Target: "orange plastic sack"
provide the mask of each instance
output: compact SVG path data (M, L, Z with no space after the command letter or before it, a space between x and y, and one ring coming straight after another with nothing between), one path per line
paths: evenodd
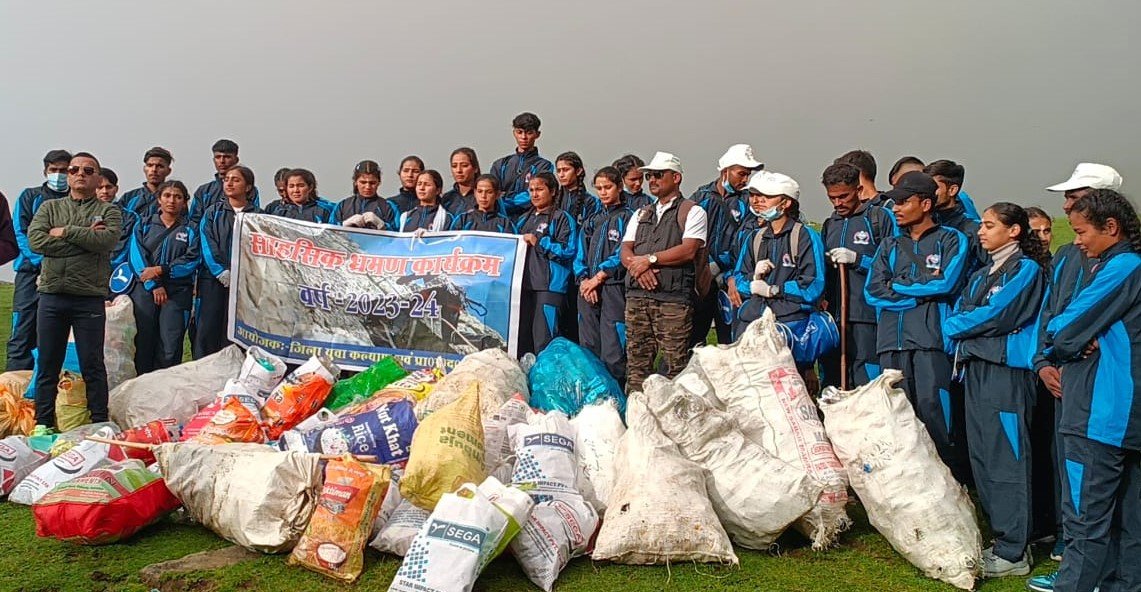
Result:
M178 437L178 429L177 422L173 417L149 422L141 426L126 430L113 437L118 441L138 443L155 444L177 441ZM126 457L141 460L147 465L156 461L152 451L148 449L124 448L123 451Z
M364 547L391 481L391 471L387 466L361 463L348 454L343 459L328 461L325 472L325 481L315 510L303 535L288 559L288 564L301 566L325 575L350 582L355 581L363 570Z
M329 394L340 370L333 362L325 358L314 356L290 374L274 389L262 410L270 440L278 440L281 435L318 411Z
M0 384L0 438L12 435L30 435L35 427L35 410L33 402L23 398L20 394L14 393Z
M188 441L205 444L216 444L230 442L264 443L266 441L265 432L261 420L248 408L236 399L230 398L198 434Z

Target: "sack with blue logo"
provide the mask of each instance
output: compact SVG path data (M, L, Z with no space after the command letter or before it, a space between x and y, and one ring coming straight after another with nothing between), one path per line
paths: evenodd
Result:
M576 415L583 406L607 399L615 400L621 414L625 414L625 396L621 386L609 373L602 362L590 351L562 337L553 340L538 356L528 375L531 394L530 406L543 411L561 411L569 417Z
M282 437L283 448L328 454L342 455L346 453L360 455L376 455L380 463L403 467L408 458L413 435L418 425L412 402L407 400L389 401L371 410L357 414L341 416L333 422L303 433L292 431L285 432Z
M778 324L786 336L795 361L799 364L811 364L840 345L840 337L835 321L829 313L820 311L813 311L807 319Z

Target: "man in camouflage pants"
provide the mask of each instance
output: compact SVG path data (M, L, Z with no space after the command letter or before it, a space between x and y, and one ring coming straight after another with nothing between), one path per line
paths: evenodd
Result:
M658 152L649 164L642 168L656 202L639 209L628 224L621 249L622 264L628 269L626 314L628 379L626 387L627 393L640 391L644 380L652 373L656 356L661 352L666 375L672 377L684 368L690 357L689 337L693 321L693 301L697 276L694 261L706 241L706 213L697 205L681 198L680 185L682 174L680 162L673 154Z

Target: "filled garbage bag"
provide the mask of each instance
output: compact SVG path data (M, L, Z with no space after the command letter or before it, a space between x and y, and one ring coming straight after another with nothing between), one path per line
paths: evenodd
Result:
M304 533L288 559L289 564L302 566L331 577L350 582L355 581L363 570L364 548L369 536L372 525L391 480L391 469L382 465L361 463L348 455L341 459L329 461L326 465L324 482L317 506Z
M37 468L15 486L9 497L9 501L26 505L30 505L38 501L58 484L84 475L97 468L108 465L112 462L112 446L108 444L85 440ZM104 427L95 434L107 439L111 437L118 431L109 427ZM115 452L119 454L117 447Z
M408 372L391 356L386 356L365 370L351 377L336 382L333 386L330 394L323 406L333 411L338 411L349 406L369 399L380 390L389 385L408 376Z
M527 400L529 393L527 379L517 361L499 349L486 349L466 356L450 371L437 384L430 395L417 405L417 416L422 419L433 412L463 396L472 384L479 384L481 408L481 416L485 421L496 414L504 403L515 394L520 394Z
M111 390L109 397L110 416L117 424L125 426L141 425L156 419L173 418L180 423L185 423L201 408L212 402L223 389L227 380L237 375L240 370L244 357L241 348L231 345L217 353L192 362L148 373L130 380Z
M515 466L511 482L522 486L530 492L545 491L560 491L577 493L589 500L595 496L592 487L579 463L576 451L575 429L563 412L553 411L545 414L537 413L529 414L526 422L510 426L509 432L516 455Z
M270 440L276 440L286 431L317 412L322 406L341 370L330 359L314 356L286 377L272 392L262 409L262 413Z
M240 370L237 377L237 381L244 385L249 392L263 399L267 398L284 377L287 367L282 359L257 346L251 346L247 351Z
M160 476L146 469L142 461L131 459L95 469L84 475L57 485L32 506L37 536L90 545L98 545L114 543L128 538L143 528L155 522L181 505L168 489Z
M295 451L281 452L260 444L238 443L213 446L190 443L161 444L155 448L155 455L168 488L182 501L190 517L229 541L251 550L267 553L280 553L293 548L313 513L321 486L320 455Z
M712 407L701 397L659 375L651 375L643 385L646 402L662 430L678 447L682 454L708 471L707 486L710 500L722 524L734 543L749 548L766 550L785 529L811 509L823 488L823 484L810 477L801 466L784 462L744 436L732 415Z
M10 436L0 440L0 497L7 497L20 481L21 481L37 468L50 460L50 454L44 450L36 450L30 445L26 436Z
M580 412L570 422L575 429L576 452L581 470L592 486L593 495L587 498L600 513L604 513L609 505L608 499L615 479L615 460L620 443L626 430L618 411L616 401L612 399L607 399L600 402L584 406Z
M586 553L599 523L598 513L580 494L558 490L538 490L528 491L536 502L531 514L518 535L511 540L509 548L527 576L532 582L546 592L551 592L560 573L571 559Z
M413 436L409 461L400 482L400 489L403 497L421 508L431 511L444 493L454 492L465 483L482 481L484 477L484 443L480 412L480 392L478 383L471 383L463 396L437 410L422 421Z
M616 401L620 415L625 413L625 397L622 388L606 369L604 364L590 351L564 338L556 338L536 357L536 361L529 373L529 383L531 391L530 406L545 411L559 410L573 418L584 405L607 399Z
M135 341L137 330L133 304L129 296L121 294L105 305L105 335L103 349L108 388L112 389L132 378L136 378L137 372L134 362L136 351Z
M203 426L199 432L187 441L208 444L219 444L237 442L262 443L266 442L266 436L260 415L256 411L252 411L237 398L226 398L222 404L220 409L215 413L207 424Z
M981 568L981 537L972 503L965 488L960 486L940 459L926 428L916 417L904 391L894 387L902 378L900 371L889 369L873 381L852 391L840 391L829 386L820 398L828 434L871 523L901 555L928 576L967 590L973 588Z
M691 561L739 564L728 536L719 521L708 498L705 475L701 467L682 456L673 442L663 434L639 394L628 398L627 417L629 429L622 438L616 461L617 479L609 495L612 505L603 522L592 555L594 559L626 564L666 564Z
M814 549L820 550L836 544L839 534L852 525L846 513L848 484L847 476L828 439L817 407L804 384L788 346L771 310L766 310L762 317L752 322L734 344L696 348L689 367L708 379L719 408L733 414L745 436L775 456L788 463L801 466L811 476L825 486L812 510L796 523L795 527L812 541Z
M484 465L486 473L501 481L510 481L515 463L515 451L509 432L511 426L526 422L529 415L533 413L522 394L516 394L501 406L498 412L491 417L483 420L485 459Z
M171 418L152 421L144 425L128 429L113 436L116 441L151 444L158 444L179 441L179 431L176 422ZM152 464L155 461L152 450L132 447L123 447L126 457L140 460L145 464Z
M57 389L57 395L55 407L56 421L59 431L65 432L91 423L91 414L87 407L86 384L81 376L64 370L61 374Z
M379 551L402 557L406 555L416 535L432 513L413 504L408 500L401 498L384 526L370 543L371 547Z
M34 402L23 397L24 388L19 388L19 384L0 384L0 438L6 437L10 435L30 435L34 429L35 423L35 411ZM29 377L31 372L25 372ZM4 373L10 375L15 373Z
M278 445L283 449L300 450L338 455L348 453L362 455L376 455L380 463L402 466L408 461L413 435L418 425L415 416L412 402L405 400L394 400L378 406L375 410L353 415L345 415L337 418L332 422L302 433L290 430L284 433Z

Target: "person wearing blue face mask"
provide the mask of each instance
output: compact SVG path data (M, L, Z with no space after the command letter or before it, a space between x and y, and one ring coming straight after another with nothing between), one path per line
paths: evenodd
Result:
M6 371L32 370L34 366L33 350L36 346L37 336L37 310L38 304L37 279L39 275L42 255L33 251L28 241L27 230L35 214L44 202L68 196L67 171L72 156L67 150L57 149L48 152L43 159L45 183L24 189L17 198L13 214L13 228L19 251L14 263L15 277L11 334L7 346L7 356Z

